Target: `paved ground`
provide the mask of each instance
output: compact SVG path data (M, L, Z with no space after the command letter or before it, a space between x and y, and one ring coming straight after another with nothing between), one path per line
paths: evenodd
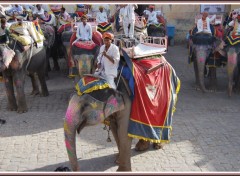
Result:
M175 46L169 48L169 52L166 56L167 60L172 64L181 80L181 89L178 97L177 108L173 118L173 128L172 139L170 143L165 145L164 149L155 151L151 149L146 152L140 153L133 151L137 140L133 139L132 152L132 172L199 172L240 171L240 132L239 128L240 120L240 96L235 94L232 98L228 98L226 90L227 80L225 67L218 70L218 92L204 94L199 91L194 90L194 74L192 66L187 64L187 50L186 46ZM22 172L31 171L35 172L48 171L53 171L60 166L69 166L67 155L65 149L63 133L63 120L69 97L73 90L73 82L67 78L66 71L50 73L51 78L47 82L50 92L50 96L46 98L37 96L33 97L29 95L31 89L29 77L27 78L25 91L27 95L27 100L29 108L29 112L22 114L6 111L6 98L3 85L4 84L0 83L0 118L4 119L8 122L0 127L0 171L17 171ZM107 136L107 132L103 130L103 125L85 128L77 139L77 149L80 167L84 171L114 172L117 168L113 163L117 149L114 141L110 143L106 142ZM61 69L66 68L66 63L61 59Z

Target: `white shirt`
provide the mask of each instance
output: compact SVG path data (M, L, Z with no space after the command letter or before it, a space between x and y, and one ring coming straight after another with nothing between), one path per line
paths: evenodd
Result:
M117 71L119 64L120 58L120 54L119 49L115 44L111 44L107 52L105 53L108 55L114 60L114 63L112 63L109 59L102 55L103 51L105 51L105 45L102 45L100 48L99 54L97 58L99 64L100 63L101 63L101 67L103 67L103 72L104 72L106 76L112 76L117 77Z
M90 41L88 40L92 40L92 28L90 24L88 23L86 23L85 27L82 22L81 22L78 27L77 30L76 36L77 38L78 39Z
M153 12L148 11L144 12L146 13L147 16L148 14L148 19L147 23L153 24L157 24L158 22L157 15L156 11L151 11Z
M206 19L207 25L207 29L204 30L203 27L203 22L202 18L197 21L197 25L198 31L197 33L202 32L210 33L211 35L210 22L213 21L216 17L216 15L214 15L210 18L207 17Z
M99 23L108 22L107 16L106 12L97 12L96 18L96 22Z
M23 7L19 5L18 6L17 8L15 5L8 11L10 13L17 12L18 14L22 14L23 12Z
M129 4L131 5L128 5L120 9L119 15L123 22L128 23L135 22L135 13L134 11L135 9L133 4Z
M42 7L39 11L37 8L36 6L33 12L33 14L36 14L40 16L40 18L44 19L45 18L44 14L44 10Z

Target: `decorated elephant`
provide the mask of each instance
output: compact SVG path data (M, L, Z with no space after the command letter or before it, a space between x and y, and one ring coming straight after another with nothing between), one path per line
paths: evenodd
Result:
M93 69L92 67L96 57L97 57L99 50L100 46L103 44L102 37L101 33L97 31L93 31L92 37L92 41L78 41L73 44L73 43L76 39L76 32L73 33L70 40L70 45L71 49L70 50L69 60L70 75L69 74L70 78L72 75L73 77L78 76L82 77L83 75L84 74L91 73Z
M134 78L139 81L144 77L147 79L147 83L152 84L148 77L148 76L161 75L157 81L154 79L161 88L154 91L154 87L145 84L145 79L141 84L149 86L143 89L142 89L147 97L147 102L153 100L154 94L156 95L154 102L155 106L154 111L157 111L158 120L154 118L149 119L150 121L154 120L156 124L160 123L163 125L149 125L146 123L137 123L134 116L138 116L138 118L142 118L142 110L145 109L143 106L135 97L143 96L140 90L134 88L134 98L132 101L132 89L127 80L129 80L127 74L131 70L126 60L128 67L119 66L123 77L118 76L117 80L117 90L110 89L106 81L94 75L86 75L75 85L77 92L71 98L67 109L64 124L65 143L71 167L73 171L79 171L80 169L77 161L76 148L76 132L79 133L85 127L91 125L95 125L100 123L104 123L110 126L112 132L118 147L119 152L117 155L115 162L119 165L117 171L131 171L131 144L132 138L150 140L154 142L169 141L171 130L172 116L175 109L176 98L180 87L180 82L173 68L163 57L158 59L154 59L151 61L147 58L140 61L133 61L137 67L142 64L147 64L150 68L158 66L159 69L155 72L150 70L148 74L141 72L144 74L137 74L137 68L133 73L138 75ZM139 70L146 71L146 67L140 67ZM156 106L156 102L164 104ZM156 113L149 109L151 114Z
M7 109L11 111L16 111L16 109L18 113L23 113L28 110L24 91L24 87L25 77L28 72L32 82L33 90L31 94L38 94L39 92L38 82L34 73L36 73L39 80L41 86L42 92L41 91L42 96L48 96L49 94L46 83L45 78L46 56L46 51L45 47L41 47L37 48L37 47L33 45L30 47L24 47L14 39L10 37L9 47L13 49L14 53L10 52L7 48L9 46L1 46L0 70L3 74L4 82L5 84L8 101ZM14 84L16 89L17 97L15 97L14 90Z
M197 89L201 88L202 92L206 92L208 91L205 86L204 79L206 76L210 77L210 90L211 90L215 91L216 89L217 84L216 75L216 68L221 66L225 66L226 64L226 57L223 56L218 52L223 49L222 32L217 26L210 25L212 33L211 34L205 33L197 33L197 27L194 27L190 32L189 56L189 63L193 62L195 74L196 83L196 87Z
M160 37L164 37L166 34L166 22L163 16L162 15L158 15L157 18L158 20L158 24L148 24L147 26L147 30L148 36Z
M240 89L240 36L233 33L231 35L227 36L225 43L226 43L225 49L227 57L227 65L228 83L228 95L230 96L232 95L232 91L234 87L239 91Z

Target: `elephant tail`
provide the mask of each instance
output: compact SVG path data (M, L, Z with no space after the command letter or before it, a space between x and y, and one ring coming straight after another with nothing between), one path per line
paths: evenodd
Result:
M69 103L66 114L64 122L64 130L65 142L66 148L70 163L71 166L73 171L79 171L79 166L77 161L76 146L76 136L77 126L79 123L79 108L78 104L79 102L79 98L76 94L74 95L73 95Z

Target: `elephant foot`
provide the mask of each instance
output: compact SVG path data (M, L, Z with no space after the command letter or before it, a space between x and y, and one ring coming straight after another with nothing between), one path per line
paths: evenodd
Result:
M145 141L141 139L140 139L136 145L135 148L136 151L145 151L149 148L150 144L150 142L149 141Z
M34 90L33 89L30 95L34 95L34 96L39 94L40 93L38 89Z
M118 155L117 153L116 158L114 162L115 164L119 165L120 161L119 163L119 153Z
M25 113L29 110L26 108L18 108L17 111L19 114Z
M157 150L159 149L163 149L163 144L159 143L153 143L153 148Z
M45 97L49 96L49 92L47 91L45 91L40 94L41 97Z
M17 105L8 105L7 108L8 111L17 111Z
M120 165L116 171L119 172L131 172L131 168L129 167L122 167Z
M200 91L201 90L199 85L195 85L194 88L196 91Z

